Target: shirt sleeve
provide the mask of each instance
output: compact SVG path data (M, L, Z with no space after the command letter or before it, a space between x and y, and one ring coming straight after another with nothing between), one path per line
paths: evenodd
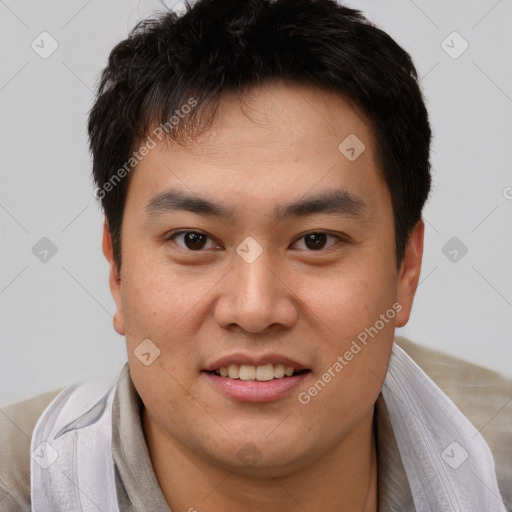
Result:
M33 430L40 415L58 393L60 389L43 394L31 399L0 409L0 511L5 512L28 512L31 508L30 485L30 444Z
M397 337L396 341L457 406L481 434L487 443L494 457L498 485L507 509L512 510L512 380L496 372L438 351L420 346L403 337Z

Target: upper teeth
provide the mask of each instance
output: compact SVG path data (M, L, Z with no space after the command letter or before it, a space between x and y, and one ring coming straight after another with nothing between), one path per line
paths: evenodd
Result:
M269 364L261 366L245 365L246 364L239 365L233 364L228 367L222 367L215 371L223 377L228 377L232 379L266 381L272 380L274 378L281 378L285 376L292 376L294 369L291 367L286 367L281 364Z

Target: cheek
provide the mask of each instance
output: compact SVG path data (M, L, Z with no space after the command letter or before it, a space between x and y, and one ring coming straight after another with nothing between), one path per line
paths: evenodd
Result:
M186 436L187 430L184 426L189 425L195 425L204 426L207 431L208 425L202 425L205 423L203 406L186 391L189 386L188 382L179 375L174 374L173 370L168 368L165 358L161 357L149 367L144 367L136 360L130 361L130 372L135 387L144 404L144 406L152 421L161 432L173 432L181 437Z
M343 340L354 337L361 331L375 323L395 302L397 290L396 285L396 275L385 268L379 268L373 263L343 269L329 279L323 279L321 286L313 281L309 283L303 282L303 288L300 292L306 303L317 318L316 322L321 321L333 338Z
M194 295L186 292L187 287L180 286L179 280L173 279L154 265L144 269L133 267L126 272L131 276L125 281L123 291L123 305L125 313L127 354L134 383L144 402L149 401L151 408L164 406L163 410L173 409L180 393L180 384L187 389L190 376L190 362L193 358L193 348L189 342L189 337L183 329L187 312L191 309L194 303Z
M359 268L354 265L349 270L342 272L326 286L309 295L309 304L312 311L317 313L312 317L318 329L318 348L322 355L315 376L313 387L303 389L305 408L313 417L322 417L327 421L334 416L344 418L347 423L354 421L367 411L375 401L385 378L394 335L396 312L396 277L393 270L389 270L389 264L376 257L372 264L363 261Z
M182 276L163 262L155 261L142 265L142 261L149 261L141 258L136 264L126 268L127 278L122 290L123 305L126 317L127 339L143 336L160 340L165 339L201 298L203 286L198 283L187 282L186 276Z
M346 309L333 316L331 321L330 336L320 340L318 348L323 355L307 387L302 388L298 397L301 421L310 427L308 435L312 443L322 439L326 445L335 442L352 429L372 408L379 394L385 379L394 335L394 320L395 310L391 308L380 308L375 303L366 307L355 303L347 305ZM380 314L389 315L382 321ZM339 427L333 427L333 420ZM310 418L315 418L313 424ZM330 426L326 431L326 425Z

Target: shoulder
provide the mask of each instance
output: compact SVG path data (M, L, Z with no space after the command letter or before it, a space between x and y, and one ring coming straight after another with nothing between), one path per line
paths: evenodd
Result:
M422 347L403 337L396 337L395 341L441 389L457 406L482 435L486 441L494 457L499 486L509 507L512 503L512 380L491 370L465 361L433 349Z
M5 512L30 510L30 444L33 430L40 415L53 399L61 391L58 389L0 409L0 459L2 463L0 467L0 509Z

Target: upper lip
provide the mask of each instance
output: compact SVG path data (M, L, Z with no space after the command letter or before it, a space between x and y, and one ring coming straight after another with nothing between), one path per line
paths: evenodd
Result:
M278 365L276 364L281 364L286 367L290 367L298 371L307 369L309 368L296 361L286 356L278 354L251 355L239 353L229 354L216 360L204 368L204 371L212 371L217 370L222 367L227 367L233 364L240 365L263 366L269 364Z

